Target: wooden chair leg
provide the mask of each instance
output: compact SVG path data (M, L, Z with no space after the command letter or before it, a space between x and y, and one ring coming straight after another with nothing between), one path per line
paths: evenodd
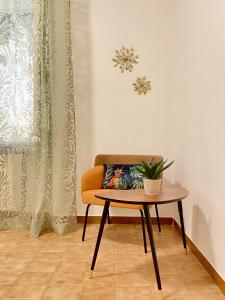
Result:
M91 204L88 204L86 210L85 218L84 223L83 232L82 236L82 240L83 242L85 238L86 228L88 216L89 208Z

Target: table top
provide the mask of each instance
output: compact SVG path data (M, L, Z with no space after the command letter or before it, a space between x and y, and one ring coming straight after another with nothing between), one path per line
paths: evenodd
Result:
M155 195L149 196L145 194L144 189L119 190L114 190L102 192L95 195L98 198L105 200L110 200L111 202L115 202L131 204L146 204L146 203L150 205L153 204L163 204L175 202L179 201L183 199L188 196L188 191L185 189L181 187L176 186L173 186L169 187L165 187L161 189L161 191L160 195Z

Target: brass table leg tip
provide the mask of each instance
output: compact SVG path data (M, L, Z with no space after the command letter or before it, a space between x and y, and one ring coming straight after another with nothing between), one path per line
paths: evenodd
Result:
M188 251L186 247L185 252L185 254L188 255Z
M91 270L90 272L89 279L92 279L93 277L93 272L95 271Z
M163 300L163 293L161 289L159 292L159 299L162 300Z

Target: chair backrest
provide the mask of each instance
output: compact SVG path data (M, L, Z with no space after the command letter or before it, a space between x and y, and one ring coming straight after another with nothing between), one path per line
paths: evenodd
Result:
M98 154L95 159L94 166L96 166L106 164L136 164L140 163L141 160L144 160L148 162L151 162L153 159L158 162L159 161L163 160L163 157L159 155L136 155L118 154Z

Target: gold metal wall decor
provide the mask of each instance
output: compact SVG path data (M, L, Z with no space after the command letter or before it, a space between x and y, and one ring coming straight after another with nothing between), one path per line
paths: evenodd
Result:
M124 71L128 71L131 72L135 63L137 65L139 56L134 53L134 49L131 47L130 49L123 46L120 50L115 50L115 57L112 59L115 64L114 63L114 67L119 67L121 71L121 73L124 73Z
M143 94L146 95L151 89L151 81L147 81L146 77L144 76L142 77L137 77L136 81L137 82L133 83L134 89L138 94L139 95Z

